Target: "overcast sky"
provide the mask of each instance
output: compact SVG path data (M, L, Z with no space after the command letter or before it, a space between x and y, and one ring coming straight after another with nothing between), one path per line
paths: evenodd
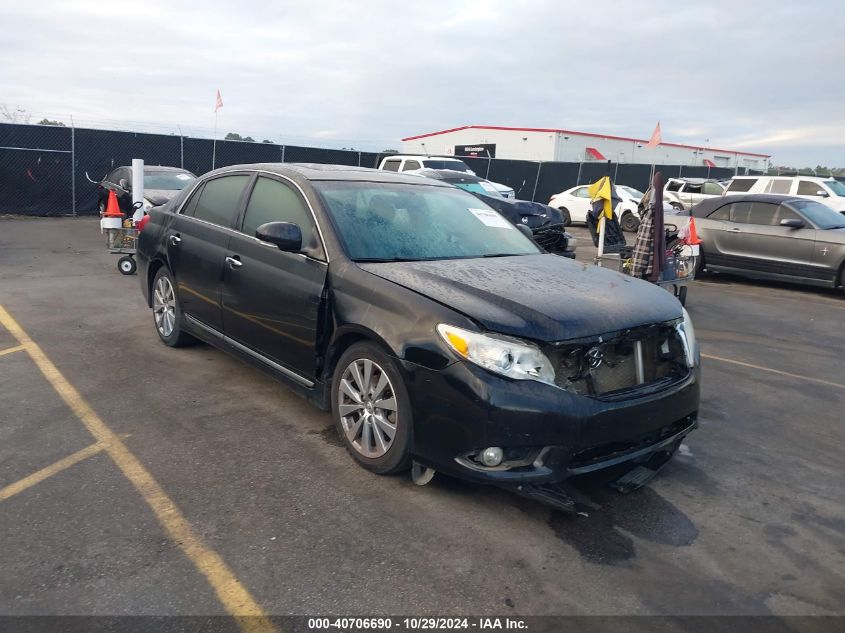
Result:
M219 129L281 142L320 139L319 143L368 149L399 148L401 137L469 124L552 127L647 138L660 119L664 140L771 153L775 164L845 166L845 15L839 2L816 0L811 2L688 0L607 2L432 0L413 2L327 0L244 2L161 2L157 0L30 2L3 0L0 4L0 104L22 107L37 116L68 117L84 123L99 121L148 122L212 133L214 94L219 87L225 104L219 115Z

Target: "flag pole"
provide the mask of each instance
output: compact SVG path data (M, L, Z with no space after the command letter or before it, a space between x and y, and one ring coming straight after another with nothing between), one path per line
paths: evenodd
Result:
M213 139L213 147L212 166L212 170L215 169L216 157L216 143L218 115L217 108L215 108L215 121Z

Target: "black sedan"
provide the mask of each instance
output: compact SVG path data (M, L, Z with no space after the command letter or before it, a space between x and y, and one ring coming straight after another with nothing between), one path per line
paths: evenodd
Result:
M473 195L437 181L383 171L324 165L260 164L228 167L208 173L165 206L153 208L139 239L139 278L160 339L174 348L200 338L266 370L332 414L339 434L357 463L378 474L428 468L552 501L557 482L577 474L625 463L634 474L621 484L636 488L663 464L696 425L699 402L699 355L690 318L673 296L649 283L543 252L508 221Z
M144 206L145 210L157 205L162 205L196 179L196 175L191 172L181 168L161 166L150 166L144 165ZM115 191L120 210L127 215L132 215L132 168L128 166L121 166L110 171L98 184L98 207L101 215L105 212L109 191Z

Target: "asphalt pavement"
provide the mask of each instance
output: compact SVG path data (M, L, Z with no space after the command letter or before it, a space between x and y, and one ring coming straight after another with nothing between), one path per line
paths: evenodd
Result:
M207 345L175 350L159 343L136 276L121 276L94 219L0 219L0 305L7 315L0 338L0 614L214 615L230 613L236 604L254 605L266 614L500 614L845 615L845 340L842 336L845 293L708 275L690 285L688 303L704 356L701 422L674 460L645 488L625 496L588 480L578 484L597 507L588 517L572 516L493 488L476 486L438 475L428 487L414 486L407 475L378 477L355 465L336 436L329 417L255 369ZM586 231L577 227L580 260L593 257ZM32 339L22 349L11 323Z

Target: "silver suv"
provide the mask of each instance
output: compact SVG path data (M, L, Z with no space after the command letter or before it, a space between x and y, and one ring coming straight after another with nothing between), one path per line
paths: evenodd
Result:
M669 178L664 188L664 202L669 204L677 210L688 210L703 200L716 196L724 195L725 188L722 184L715 180L699 178Z

